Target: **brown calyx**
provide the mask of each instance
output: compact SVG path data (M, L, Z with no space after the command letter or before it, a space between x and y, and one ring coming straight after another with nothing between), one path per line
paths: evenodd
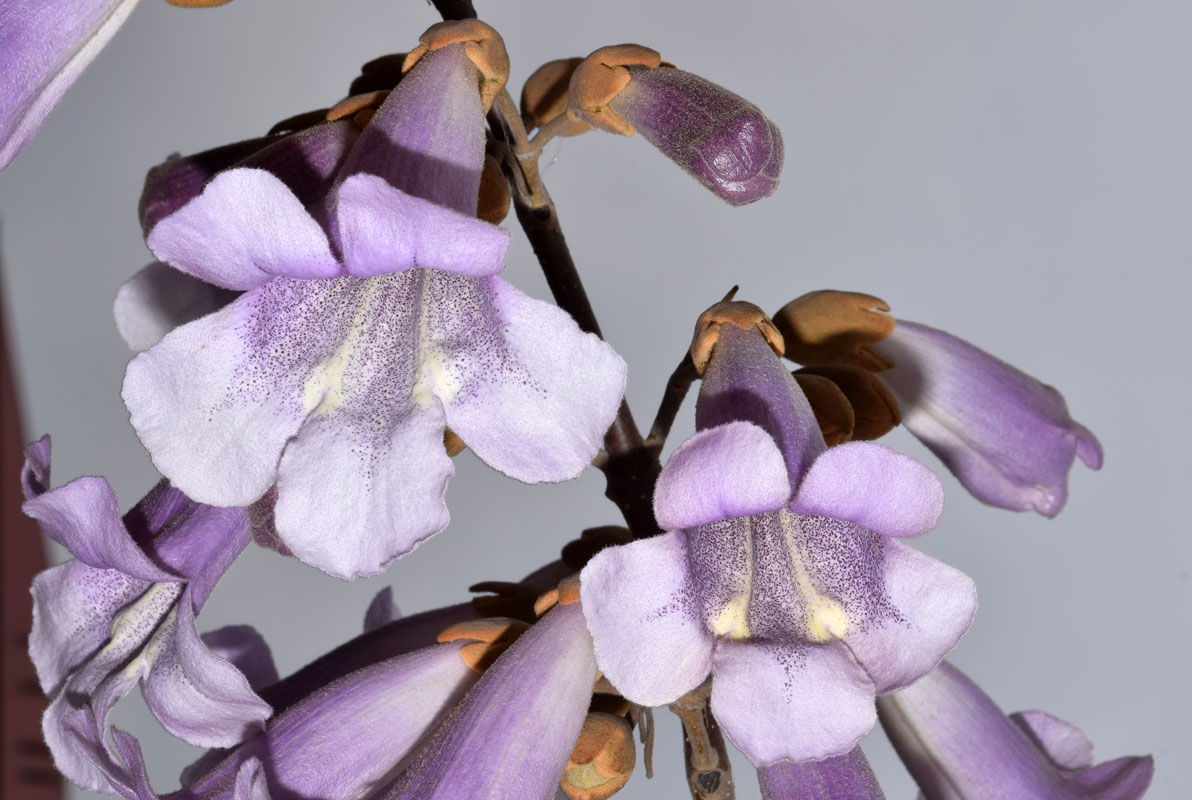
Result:
M611 525L591 528L583 530L580 538L571 541L562 548L561 557L564 563L572 569L581 570L594 555L606 547L629 543L633 539L628 527Z
M584 59L580 57L553 60L539 67L523 85L520 101L523 123L528 133L567 112L569 86L572 75ZM575 119L573 126L559 131L557 135L570 136L592 129L590 125Z
M428 52L456 43L464 43L467 56L476 66L481 74L480 93L485 113L490 109L496 96L507 84L510 66L508 54L502 38L492 27L476 19L444 21L431 26L419 37L420 44L406 56L402 69L403 73L408 72Z
M854 421L851 440L874 440L886 434L901 422L900 409L891 391L879 377L870 371L849 365L806 367L795 372L794 376L802 388L806 379L829 380L843 394L852 410ZM813 410L816 404L812 400Z
M825 441L831 447L848 441L852 438L855 424L854 411L843 391L829 378L796 372L794 378L807 398Z
M636 752L629 723L620 716L593 711L586 717L578 739L560 781L560 788L571 800L604 800L622 788L632 774L636 759Z
M600 48L594 51L577 66L571 76L567 93L567 113L573 118L593 127L628 136L635 134L635 127L608 106L609 102L620 93L632 78L628 66L657 67L662 64L660 55L656 50L635 44L622 44Z
M445 451L449 457L453 457L457 455L465 449L466 445L461 438L448 427L445 427L443 437Z
M477 215L480 219L497 225L506 218L511 205L511 196L509 186L501 169L500 162L492 154L486 154L480 181Z
M474 640L460 648L460 655L466 664L477 672L482 673L523 633L530 628L528 624L519 620L496 617L474 620L469 620L454 624L443 630L437 637L437 642L442 643L463 640Z
M358 121L361 112L368 111L375 112L390 94L389 90L377 90L360 94L353 95L340 101L327 111L325 117L326 121L333 121L347 117L352 117ZM367 116L371 119L371 113Z
M822 290L805 294L782 307L774 316L774 323L785 339L787 357L806 366L849 365L873 371L881 371L894 366L890 360L868 345L882 340L892 332L896 320L888 314L889 307L883 300L868 294L830 290Z
M568 605L580 601L580 579L578 575L572 575L562 580L556 588L550 590L539 597L534 606L534 611L540 617L557 605Z
M691 358L699 375L703 376L724 324L732 324L746 330L756 329L778 356L782 356L785 348L783 335L767 315L756 305L742 301L725 300L712 306L700 315L697 321L690 349Z

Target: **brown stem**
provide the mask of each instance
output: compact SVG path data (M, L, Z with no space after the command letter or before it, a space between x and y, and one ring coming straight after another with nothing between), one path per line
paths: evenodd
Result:
M669 378L658 410L647 440L647 446L657 453L661 451L687 394L698 375L689 353L684 353L683 358Z
M432 0L433 4L442 16L444 20L455 20L476 18L477 14L473 6L472 0Z
M682 722L684 734L684 755L689 787L694 800L732 800L735 796L731 766L724 737L709 708L710 684L706 683L669 706Z

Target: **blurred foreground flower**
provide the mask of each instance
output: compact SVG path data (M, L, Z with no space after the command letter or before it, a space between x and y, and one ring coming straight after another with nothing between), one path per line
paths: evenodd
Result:
M56 0L9 0L0 7L0 170L4 169L33 137L50 112L123 24L140 0L77 0L67 3ZM167 0L179 6L205 6L220 5L230 0Z
M1130 800L1142 797L1154 773L1152 757L1123 757L1093 766L1093 744L1076 726L1040 711L1028 711L1006 716L982 690L958 669L945 662L912 686L877 700L882 725L927 800Z
M492 467L528 483L574 478L593 458L621 400L626 366L607 344L579 330L565 311L523 295L494 274L502 269L509 235L475 217L484 153L484 107L478 87L482 74L465 43L456 41L424 54L356 138L349 122L327 123L258 149L246 165L223 170L207 184L157 180L165 195L144 205L150 246L162 261L225 288L247 290L228 307L175 330L130 364L123 389L133 424L161 472L191 496L212 504L247 505L277 484L276 527L284 546L306 562L345 579L375 572L448 524L443 495L453 467L444 446L446 428ZM184 174L197 161L169 166L172 175ZM176 196L179 186L193 185L190 198Z
M601 552L583 570L584 605L601 670L626 698L647 706L672 702L713 674L711 709L727 734L758 766L847 754L875 722L873 696L906 686L935 666L968 628L975 610L975 589L965 575L898 542L933 528L942 507L942 491L936 478L917 461L864 441L827 449L805 398L762 334L723 322L696 403L697 433L673 454L659 479L654 500L658 522L670 533Z
M974 346L943 331L888 316L889 306L874 296L848 292L817 291L790 302L775 315L775 323L785 338L789 358L813 368L823 367L873 372L892 392L906 428L931 449L973 495L985 503L1012 510L1035 510L1052 518L1066 503L1068 475L1077 455L1091 469L1099 469L1103 461L1102 447L1090 431L1072 419L1063 397L1054 389Z
M98 765L111 755L106 742L107 718L114 705L140 681L150 710L172 734L198 746L217 747L235 744L271 714L270 706L255 694L243 672L207 648L195 629L195 618L219 578L250 540L249 517L245 509L214 508L195 503L163 481L121 519L112 487L101 477L83 477L49 491L50 443L47 437L29 446L24 475L26 513L39 521L45 533L70 551L75 559L41 573L33 582L34 618L29 648L41 686L51 703L43 719L43 731L59 771L85 788L111 792L117 789ZM261 647L259 637L249 627L224 628L211 635L221 650L252 650Z

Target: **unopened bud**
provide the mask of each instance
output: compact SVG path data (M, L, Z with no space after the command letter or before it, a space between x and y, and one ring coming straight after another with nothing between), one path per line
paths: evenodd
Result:
M879 298L867 294L829 290L807 293L785 305L774 315L774 323L785 339L787 357L803 365L816 366L849 365L872 371L881 371L892 367L893 363L868 345L883 340L893 331L895 320L888 314L889 306Z
M623 717L597 712L587 714L577 742L560 781L560 789L572 800L603 800L611 796L624 786L633 772L636 756L630 725Z
M843 391L830 379L819 375L796 372L794 378L808 400L827 445L834 446L848 441L852 438L855 425L854 411Z
M816 377L829 380L841 391L852 409L854 422L851 440L871 440L879 438L901 423L900 409L893 394L881 379L873 373L857 367L844 365L810 367L804 368L793 373L801 387L806 378Z
M593 127L630 137L635 131L634 125L610 107L610 103L631 82L630 66L649 68L658 67L661 63L660 53L638 44L623 44L600 48L581 61L571 76L568 90L567 107L572 115Z
M578 575L572 575L562 580L555 589L550 590L539 597L534 606L535 613L540 617L557 605L568 605L580 601L580 579Z
M746 330L756 329L778 356L784 353L784 343L783 336L770 319L757 305L742 301L723 301L712 306L701 314L696 324L690 351L691 358L698 373L703 376L719 336L721 328L724 324L732 324Z
M464 43L467 56L476 65L481 75L480 94L485 112L489 111L497 94L504 88L508 78L510 65L508 55L502 38L492 27L475 19L445 21L432 25L419 39L420 45L410 52L403 63L403 72L407 72L428 52L456 43Z

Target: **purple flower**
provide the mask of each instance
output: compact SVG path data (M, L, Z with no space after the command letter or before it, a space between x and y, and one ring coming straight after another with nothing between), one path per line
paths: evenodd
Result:
M85 0L64 4L55 0L14 0L0 8L0 120L0 170L6 167L35 134L48 114L120 27L139 0Z
M161 472L190 496L217 505L248 505L276 485L275 525L284 546L305 561L342 578L374 573L447 525L443 493L453 468L443 446L447 427L492 467L525 482L570 480L589 463L615 413L624 387L625 365L607 344L579 329L564 311L519 292L499 277L509 239L504 231L475 217L484 149L484 117L476 69L460 43L424 55L357 138L348 123L329 123L255 150L244 165L217 172L198 195L193 192L214 161L172 163L152 177L142 207L150 247L161 261L214 284L245 293L228 306L172 332L129 364L123 392L135 428Z
M875 723L873 696L906 686L935 666L968 628L975 610L975 587L965 575L904 545L899 539L932 529L942 508L942 489L933 475L915 460L863 441L827 449L806 400L781 362L758 333L724 323L700 391L696 412L698 432L671 456L657 484L654 500L657 520L669 533L600 552L582 572L583 604L600 669L627 699L647 706L672 702L713 674L711 708L727 735L758 767L846 754Z
M209 650L195 630L195 617L218 579L251 538L248 514L244 509L213 508L195 503L163 481L121 519L113 490L103 477L83 477L49 491L50 442L47 436L27 448L24 473L25 513L38 520L46 534L69 550L76 559L42 572L33 582L34 617L29 649L42 688L51 701L43 720L45 738L62 773L85 788L114 791L105 773L96 766L96 753L107 753L104 734L110 709L140 681L150 709L169 731L195 745L214 747L233 745L269 716L271 708L255 694L247 677L230 662ZM213 643L218 651L239 651L246 664L263 645L250 628L215 631ZM269 669L254 671L270 678Z
M571 118L614 133L631 136L636 132L712 192L732 205L745 205L769 196L776 191L784 161L783 139L777 127L752 103L704 78L663 63L658 52L639 45L628 44L599 48L577 65L569 83L568 104Z
M497 660L436 731L388 796L387 800L451 800L478 797L513 800L553 796L587 714L596 674L591 642L579 602L555 607L516 640Z
M901 410L903 424L944 462L974 496L986 503L1011 510L1035 510L1049 517L1056 516L1066 503L1068 475L1077 455L1091 469L1100 469L1103 457L1101 445L1089 430L1072 419L1061 393L976 347L945 332L900 319L886 339L870 345L894 363L894 367L878 374L894 393Z
M403 770L420 744L480 676L459 654L470 643L462 640L432 646L375 663L324 685L269 721L268 726L231 751L212 753L184 772L182 789L167 796L174 800L242 800L247 785L271 800L296 800L315 797L336 800L381 796L384 788ZM115 729L114 736L121 758L100 761L118 793L132 800L158 800L158 795L149 785L139 744L131 735Z
M1134 800L1143 796L1154 774L1152 757L1125 757L1093 765L1093 745L1079 728L1044 712L1032 711L1005 716L996 705L974 682L946 661L912 686L878 700L880 719L893 744L928 800L991 800L995 798L1031 798L1035 800Z
M784 761L757 769L763 800L874 800L884 800L885 796L863 752L858 746L846 754L817 761L792 762Z

